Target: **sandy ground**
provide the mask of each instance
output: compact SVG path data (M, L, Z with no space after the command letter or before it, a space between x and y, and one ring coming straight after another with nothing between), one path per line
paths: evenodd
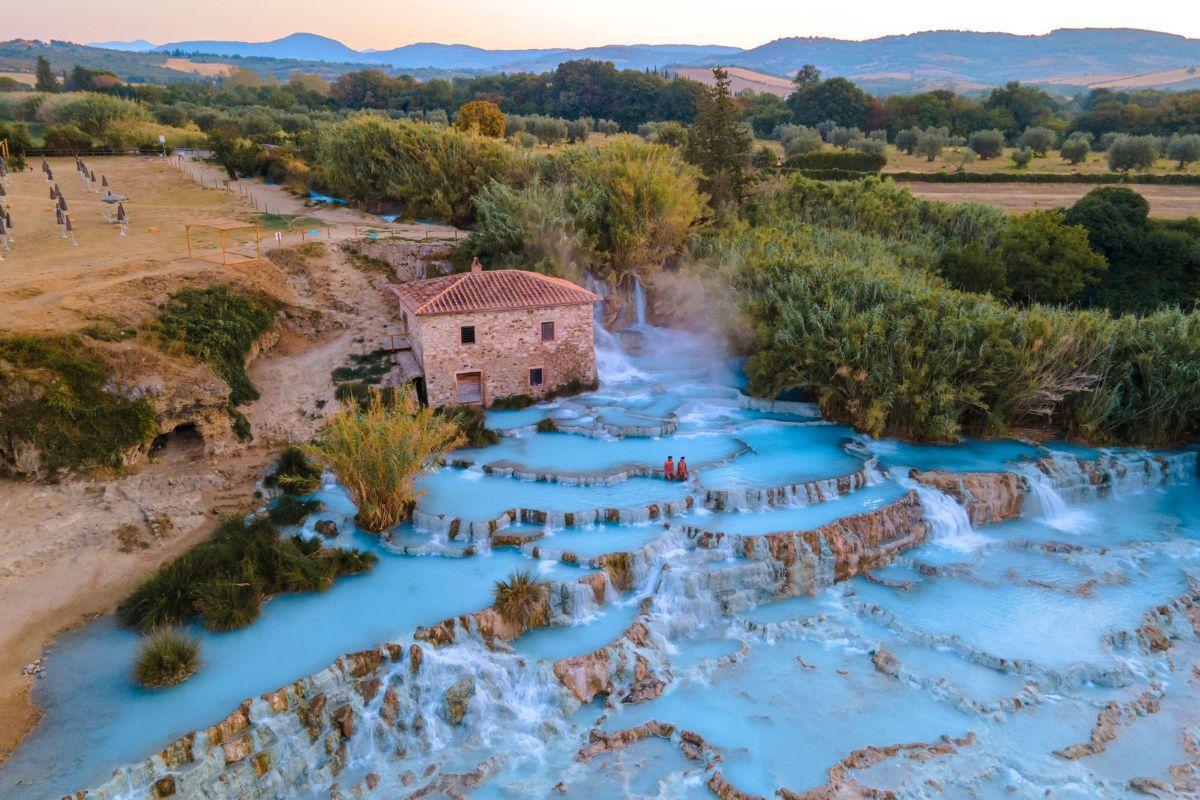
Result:
M993 204L1009 212L1021 212L1069 206L1093 189L1097 185L1077 184L1030 184L1008 183L986 184L945 184L914 182L898 182L917 196L955 203L978 202ZM1149 200L1151 216L1166 218L1181 218L1200 215L1200 186L1133 185L1129 187Z
M392 305L384 273L359 269L333 244L354 234L352 224L371 220L347 209L308 209L281 189L247 182L240 192L202 187L192 179L204 177L210 187L219 174L203 164L188 164L186 174L164 159L94 159L96 175L107 174L115 190L132 197L127 209L133 219L125 238L103 220L99 197L86 193L70 162L54 164L55 175L78 222L77 248L59 239L41 172L16 175L8 188L18 244L0 265L0 330L67 331L99 320L133 324L168 293L186 282L232 279L286 284L271 287L300 309L320 312L321 324L283 333L278 343L251 366L250 376L262 397L244 410L255 434L254 442L217 457L206 455L203 443L180 440L153 454L149 462L125 475L69 480L55 486L0 480L0 710L0 761L36 723L37 713L29 702L33 678L22 673L57 633L107 611L149 571L176 556L212 531L219 513L252 509L254 487L284 443L312 438L324 410L335 408L330 372L352 354L375 349L392 323ZM256 219L255 200L289 213L301 213L333 224L328 239L316 248L288 249L265 261L226 267L185 257L181 217ZM142 545L123 548L116 533L125 524L136 527ZM406 235L455 234L454 229L406 225Z

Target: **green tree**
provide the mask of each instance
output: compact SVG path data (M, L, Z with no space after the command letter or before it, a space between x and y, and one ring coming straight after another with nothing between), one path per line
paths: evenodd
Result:
M1011 122L1005 127L1006 134L1013 139L1030 126L1041 126L1053 119L1059 105L1049 94L1041 90L1015 82L1011 82L1002 87L993 89L983 106L987 109L1000 112Z
M1011 153L1010 157L1016 169L1024 169L1030 164L1034 156L1033 151L1028 148L1017 148Z
M1062 210L1028 212L1013 217L1000 236L999 257L1005 266L1008 285L1013 298L1024 302L1065 303L1080 295L1087 287L1097 284L1107 270L1107 260L1090 247L1087 230L1081 226L1066 224Z
M917 153L926 157L927 161L932 162L950 143L949 131L944 128L929 128L919 133L915 149Z
M1158 144L1154 136L1119 136L1109 145L1107 151L1107 157L1110 170L1117 171L1142 170L1153 166L1158 156Z
M817 86L821 81L821 71L811 64L805 64L797 72L792 81L794 91L803 91Z
M1030 149L1037 157L1044 157L1048 151L1054 148L1057 143L1058 136L1054 131L1044 127L1036 126L1031 126L1026 128L1016 142L1017 147Z
M455 120L455 126L458 130L465 131L476 130L479 134L492 138L503 138L505 130L505 118L499 107L495 103L488 101L472 101L461 106Z
M805 125L817 125L827 120L843 127L864 127L867 123L867 115L870 108L871 97L848 79L838 77L794 91L788 98L788 104L792 110L794 122Z
M973 151L984 161L1002 155L1005 143L1004 133L995 129L990 129L973 132L968 139L968 147Z
M981 293L988 293L1003 297L1008 295L1007 272L1004 263L997 254L986 249L977 239L962 246L952 245L946 248L939 257L936 267L938 273L954 287L966 291Z
M36 61L35 76L35 91L52 93L61 91L61 86L48 61L44 56L38 56Z
M912 127L897 131L894 140L895 147L909 155L913 155L920 135L920 131L917 127Z
M1171 138L1167 145L1166 152L1167 157L1178 162L1178 166L1181 170L1189 164L1200 160L1200 135L1193 134Z
M730 80L726 71L718 67L713 70L715 85L705 92L690 133L686 153L687 160L701 169L704 176L702 187L710 197L714 207L739 203L746 194L752 180L749 167L753 139L749 131L740 124L737 106L730 92Z

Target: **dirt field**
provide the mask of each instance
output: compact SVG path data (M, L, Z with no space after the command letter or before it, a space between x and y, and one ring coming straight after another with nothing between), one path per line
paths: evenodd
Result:
M1051 151L1045 157L1035 158L1024 170L1016 170L1010 158L1012 148L1006 148L1002 156L987 160L979 160L966 164L965 171L975 173L991 173L995 172L1025 174L1037 173L1056 174L1080 173L1085 174L1102 174L1110 172L1104 153L1091 153L1085 162L1077 165L1071 165L1061 158L1057 152ZM960 151L949 149L930 163L925 157L915 154L910 156L889 145L888 152L888 163L884 168L884 173L895 172L951 172L957 169L955 158ZM1177 163L1166 159L1159 159L1155 166L1145 172L1159 174L1189 174L1200 175L1200 163L1194 163L1182 170L1177 169Z
M737 93L748 89L757 92L772 93L784 98L792 93L793 89L790 79L737 67L725 67L731 79L731 92ZM715 83L711 68L679 68L672 71L681 76L711 87Z
M173 58L168 58L162 65L165 68L187 73L197 74L206 77L213 77L231 75L234 71L235 67L231 64L215 62L197 62L184 58Z
M942 184L918 182L899 183L921 197L955 203L980 202L992 204L1012 213L1069 206L1097 186L1085 184L1026 184L1012 183L990 184ZM1166 218L1181 218L1200 215L1200 186L1135 185L1130 188L1142 195L1149 201L1151 216Z
M36 83L36 77L33 73L29 73L12 71L0 71L0 77L6 77L10 78L33 87Z
M22 673L55 634L109 610L148 571L179 554L211 531L219 512L250 510L254 485L285 442L311 439L323 412L335 407L330 372L352 354L374 350L394 319L387 273L359 268L336 245L372 219L346 209L309 209L279 188L249 183L233 191L211 188L221 175L206 164L188 163L182 172L163 158L92 159L91 167L131 200L125 205L132 220L126 237L103 220L100 196L86 192L69 159L51 164L77 228L78 248L61 239L50 211L49 188L38 170L14 175L6 199L11 203L16 244L0 264L0 332L64 332L101 322L136 328L174 291L184 286L229 282L266 291L290 305L278 342L250 366L249 375L262 397L243 409L256 439L248 446L230 442L217 454L204 442L172 437L143 464L120 475L70 479L54 485L0 480L0 671L0 761L8 754L37 720L28 696L34 678ZM267 259L225 267L199 259L187 259L182 223L184 217L257 219L264 208L315 218L330 226L328 239L299 248L300 232L287 231L284 249L266 242ZM128 342L133 368L188 400L188 380L214 379L206 366L166 355L137 339ZM405 236L454 236L454 229L440 226L404 225L394 229ZM133 525L146 547L123 551L117 537L118 527Z

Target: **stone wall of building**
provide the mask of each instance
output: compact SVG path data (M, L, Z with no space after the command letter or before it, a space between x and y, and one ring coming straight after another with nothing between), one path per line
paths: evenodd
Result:
M514 395L528 395L538 399L556 387L574 380L589 384L596 380L592 306L582 304L543 308L420 316L411 328L414 351L421 355L429 404L434 407L455 403L456 376L461 373L478 372L482 373L483 403L488 406L498 398ZM475 344L461 344L460 328L469 324L475 327ZM541 341L541 323L555 322L555 338L551 341ZM530 386L530 369L541 368L543 376L541 386Z

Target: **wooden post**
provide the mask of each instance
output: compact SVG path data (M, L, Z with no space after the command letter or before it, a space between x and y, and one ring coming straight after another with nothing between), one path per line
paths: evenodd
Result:
M192 257L192 251L190 239L190 225L185 224L185 236L187 243L187 247L189 261Z
M220 244L222 259L222 265L227 266L225 235L225 231L222 227L219 232Z
M260 232L257 224L254 229L256 237L256 260L261 260L260 239Z

